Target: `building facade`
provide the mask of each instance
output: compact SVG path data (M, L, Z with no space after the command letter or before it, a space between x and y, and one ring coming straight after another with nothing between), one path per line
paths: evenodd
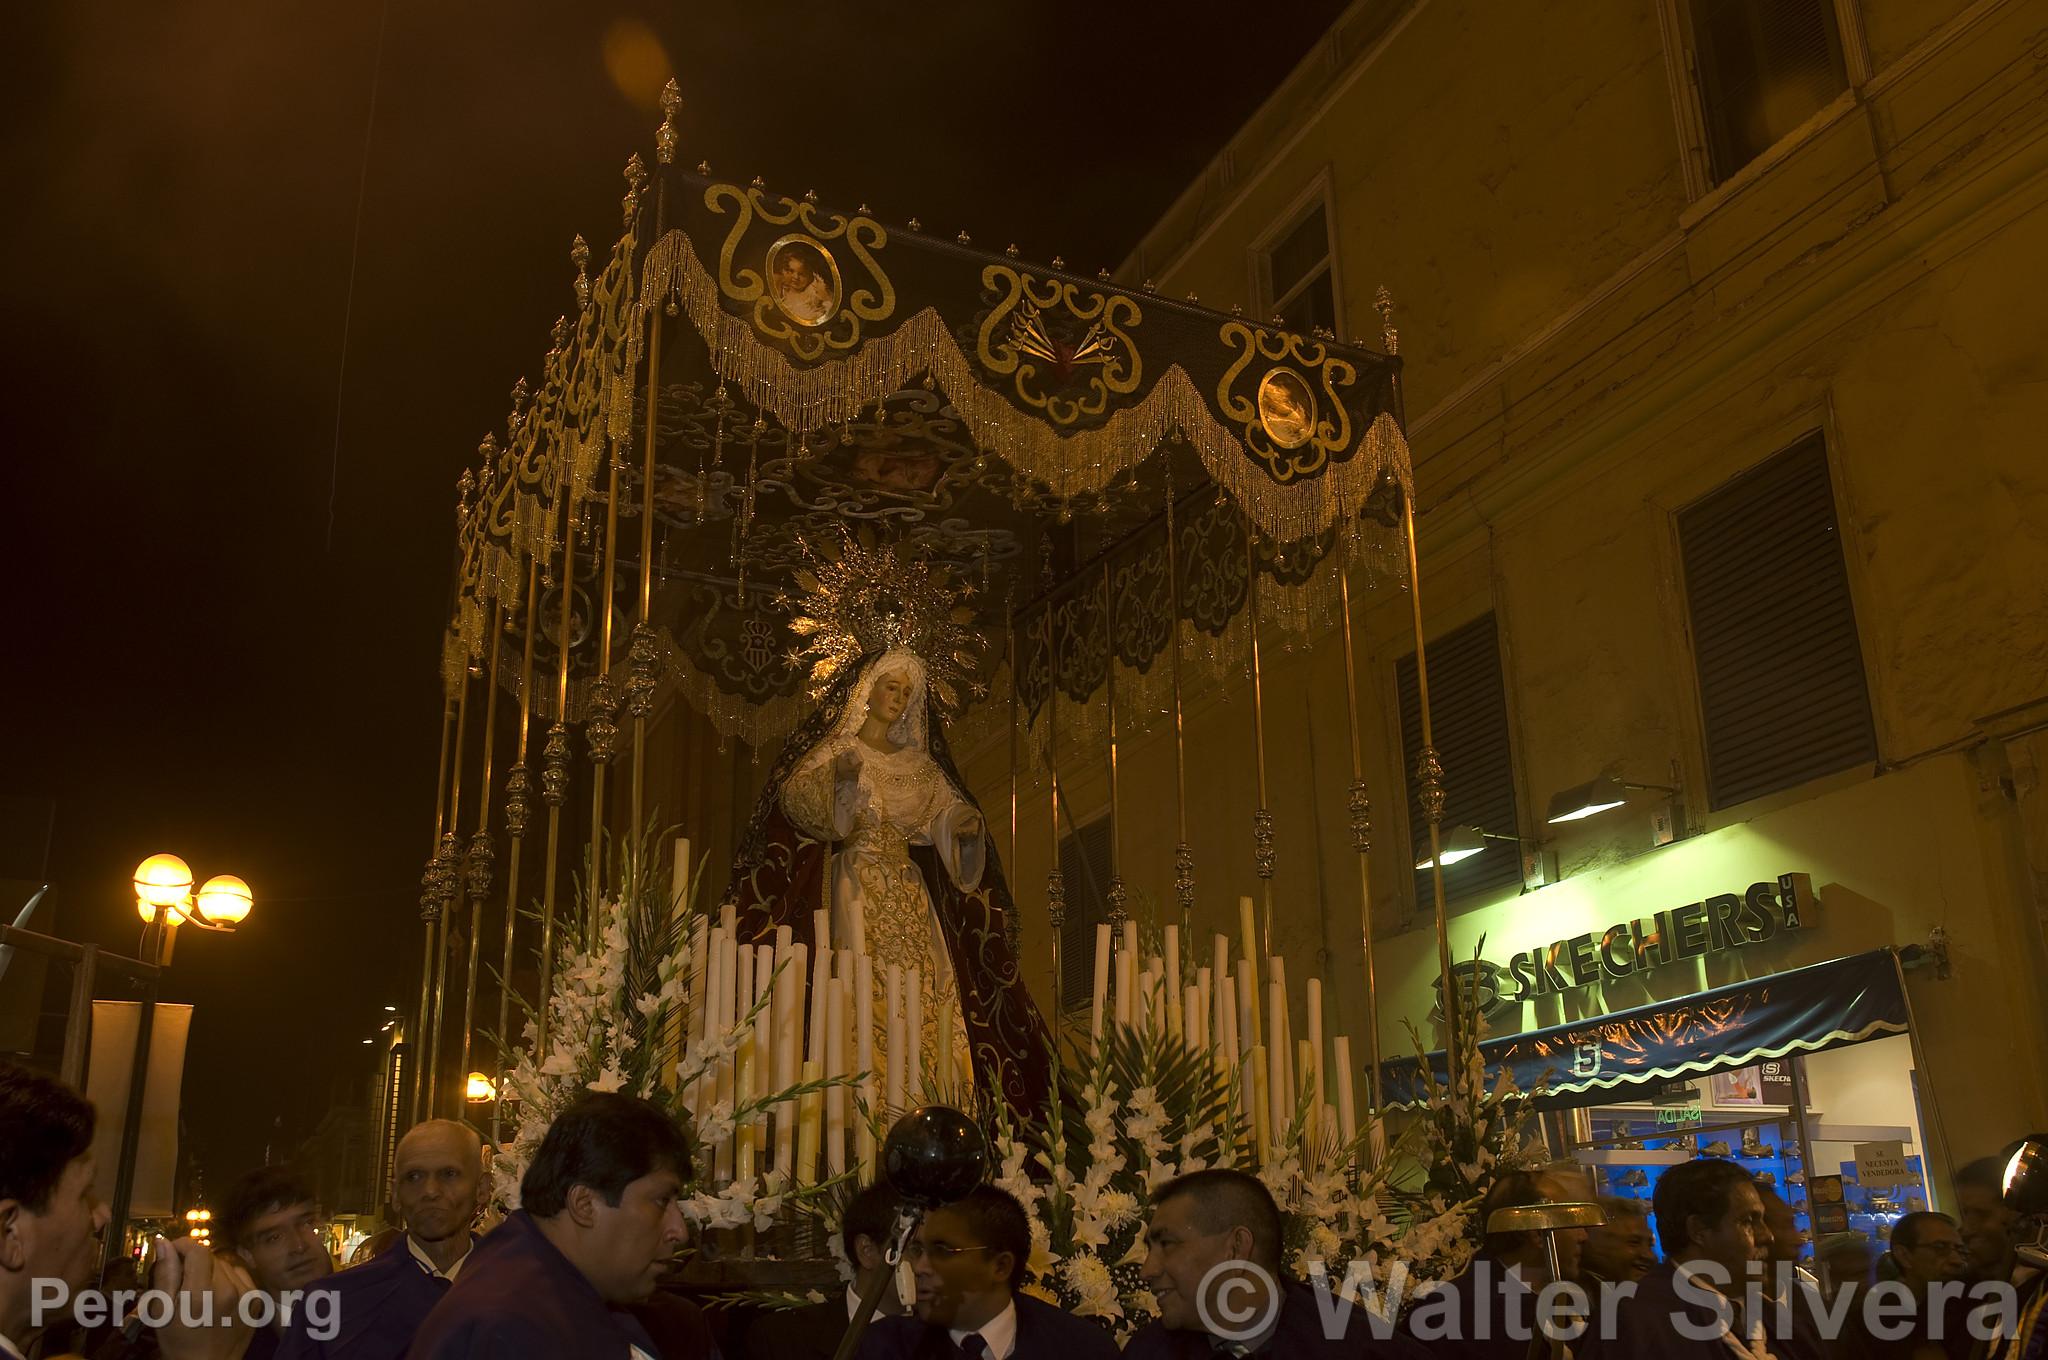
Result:
M1495 1035L1657 1006L1865 951L1902 950L1910 1029L1804 1063L1805 1170L1828 1174L1862 1148L1900 1141L1939 1201L1952 1168L2048 1122L2048 792L2048 345L2048 6L2037 0L1655 0L1573 6L1422 0L1356 4L1142 241L1123 278L1305 329L1379 337L1378 288L1392 295L1415 462L1429 675L1454 829L1477 853L1445 868L1452 952L1486 974ZM1345 657L1328 627L1266 660L1265 701L1279 859L1274 946L1328 979L1332 1030L1364 1031L1358 876L1346 832ZM1438 999L1433 914L1409 776L1418 740L1408 597L1382 587L1358 611L1364 766L1376 799L1372 905L1382 1054L1407 1054ZM1190 707L1189 837L1202 861L1196 929L1232 929L1238 893L1254 892L1247 688L1240 679ZM1158 730L1127 743L1118 835L1125 877L1156 904L1173 900L1172 743ZM1798 874L1812 895L1798 928L1760 932L1713 908ZM1053 860L1043 809L1027 813L1010 867L1028 900ZM1596 1164L1643 1125L1580 1110L1571 1132ZM1009 802L1005 753L991 740L965 762L986 808ZM1060 776L1078 828L1107 806L1098 760ZM1707 1126L1736 1124L1750 1093L1700 1084ZM1026 912L1027 954L1050 952L1039 913Z

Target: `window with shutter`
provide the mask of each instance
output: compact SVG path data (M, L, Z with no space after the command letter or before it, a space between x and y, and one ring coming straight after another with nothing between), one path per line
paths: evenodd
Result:
M1699 687L1711 808L1728 807L1877 759L1874 725L1821 432L1815 433L1679 513L1677 525Z
M1494 615L1490 613L1428 643L1432 736L1444 769L1445 811L1442 827L1476 826L1493 835L1515 837L1519 830L1510 731ZM1428 827L1419 804L1414 770L1422 748L1419 693L1414 655L1410 654L1396 664L1413 865L1429 859ZM1482 853L1444 867L1446 901L1464 900L1523 882L1518 844L1511 840L1487 842ZM1434 902L1430 870L1416 871L1416 903L1426 906Z
M1066 907L1060 942L1062 996L1068 1009L1088 1007L1092 994L1096 928L1109 919L1108 893L1112 870L1113 823L1108 814L1080 826L1060 838L1059 853Z
M1725 180L1802 123L1847 87L1846 65L1832 0L1689 0L1691 34L1712 174L1716 182Z
M1272 309L1290 329L1306 333L1317 327L1336 330L1336 315L1329 232L1323 204L1319 199L1297 223L1277 237L1265 253L1265 274Z

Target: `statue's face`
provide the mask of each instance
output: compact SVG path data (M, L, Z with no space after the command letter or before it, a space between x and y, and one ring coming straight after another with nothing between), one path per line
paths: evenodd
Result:
M891 672L878 676L872 688L868 700L869 714L892 725L904 714L912 694L912 680L905 672Z

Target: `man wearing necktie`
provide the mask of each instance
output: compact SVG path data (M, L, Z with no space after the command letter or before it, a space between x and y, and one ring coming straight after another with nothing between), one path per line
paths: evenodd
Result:
M928 1211L904 1254L913 1267L916 1290L912 1316L877 1319L862 1339L859 1360L1117 1360L1118 1349L1106 1330L1017 1291L1026 1278L1031 1236L1025 1212L1014 1196L984 1184L962 1200Z
M311 1290L332 1292L334 1305L324 1313L334 1325L323 1329L311 1321L318 1309L300 1308L285 1333L278 1360L308 1360L345 1355L350 1360L401 1360L426 1317L457 1278L475 1242L470 1227L480 1207L483 1182L482 1141L474 1129L457 1121L438 1119L417 1124L399 1142L393 1164L393 1192L406 1230L401 1240L371 1260L334 1275Z

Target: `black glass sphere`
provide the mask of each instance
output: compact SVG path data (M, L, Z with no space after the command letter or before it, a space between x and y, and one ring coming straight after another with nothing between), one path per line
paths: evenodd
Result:
M937 1105L918 1108L903 1116L888 1133L881 1160L886 1177L902 1198L929 1207L957 1201L981 1184L987 1173L989 1157L985 1136L978 1125L957 1109Z

